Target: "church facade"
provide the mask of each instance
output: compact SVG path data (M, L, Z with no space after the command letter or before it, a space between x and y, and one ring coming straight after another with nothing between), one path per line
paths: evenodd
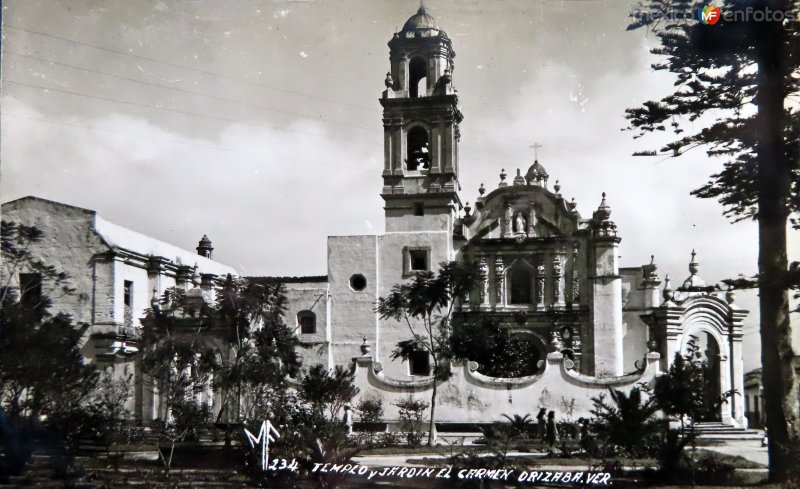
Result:
M662 285L655 262L627 268L618 264L618 248L621 238L605 194L598 196L599 206L584 218L574 202L562 197L558 183L550 185L548 172L539 161L509 177L503 169L495 188L481 187L472 207L459 196L459 126L463 121L453 80L455 54L448 36L422 6L388 42L390 65L380 102L383 108L384 158L381 195L385 204L385 234L328 237L328 275L288 282L290 322L294 318L301 341L314 347L304 352L306 364L348 365L355 361L360 396L383 400L389 418L396 414L394 402L409 395L426 399L431 389L430 362L423 352L405 361L389 358L397 342L411 339L407 324L380 318L375 311L376 300L389 294L392 287L423 271L437 271L438 263L455 260L480 264L485 280L457 310L454 321L479 323L488 319L508 328L517 340L526 342L536 368L529 376L507 379L489 378L480 374L476 362L453 366L454 378L440 387L439 419L453 422L497 420L503 413L523 414L572 402L574 416L589 414L591 397L611 387L626 389L667 369L675 353L685 351L690 338L696 337L719 377L712 383L718 395L735 388L737 394L718 412L718 420L744 426L741 326L746 313L735 306L733 296L703 283L693 251L688 279L673 292L667 279Z

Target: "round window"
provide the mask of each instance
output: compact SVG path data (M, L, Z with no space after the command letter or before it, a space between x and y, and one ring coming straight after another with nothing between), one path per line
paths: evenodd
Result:
M350 277L350 286L353 290L357 291L361 291L365 289L367 284L366 278L361 274L355 274Z

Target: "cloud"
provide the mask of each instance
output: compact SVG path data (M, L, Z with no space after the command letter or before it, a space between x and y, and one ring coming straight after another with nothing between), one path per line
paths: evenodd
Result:
M5 139L15 143L3 145L4 172L2 186L4 201L30 194L97 210L109 220L192 250L196 244L192 239L207 234L213 239L218 259L238 268L242 273L283 275L326 274L326 235L373 232L367 221L380 221L379 180L380 165L372 147L337 144L322 125L309 120L290 125L291 133L231 124L211 140L191 138L141 119L118 113L88 120L46 117L20 101L6 97L4 105ZM373 201L364 203L352 188L369 185L375 188Z

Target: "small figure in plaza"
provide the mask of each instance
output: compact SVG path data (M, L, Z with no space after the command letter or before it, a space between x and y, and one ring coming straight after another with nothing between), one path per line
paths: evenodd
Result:
M547 420L546 429L545 440L548 445L552 447L558 441L558 437L557 428L555 422L555 413L551 410L547 415Z
M537 423L537 434L539 439L544 440L546 432L546 421L545 419L547 411L545 407L542 407L536 417Z
M348 435L353 435L353 414L351 406L349 404L345 404L344 409L343 421L347 427Z

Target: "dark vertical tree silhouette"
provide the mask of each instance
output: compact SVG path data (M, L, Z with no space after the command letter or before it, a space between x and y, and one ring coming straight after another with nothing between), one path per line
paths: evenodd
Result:
M797 464L788 451L800 438L800 415L798 411L798 383L793 369L788 290L792 285L787 256L787 223L798 226L797 214L800 209L800 116L796 103L800 94L800 9L797 0L730 0L716 3L724 15L715 25L704 25L697 18L697 2L686 0L645 0L633 14L632 28L646 27L659 37L662 44L651 52L660 58L652 67L657 70L666 70L676 75L675 92L663 98L626 111L632 128L638 130L637 137L649 132L671 130L677 138L660 150L669 157L676 157L696 147L704 147L708 155L722 159L722 170L712 176L709 182L692 192L696 197L717 199L723 206L725 215L738 221L749 217L758 220L759 240L758 276L754 284L758 286L764 394L769 434L770 478L776 482L785 481Z

